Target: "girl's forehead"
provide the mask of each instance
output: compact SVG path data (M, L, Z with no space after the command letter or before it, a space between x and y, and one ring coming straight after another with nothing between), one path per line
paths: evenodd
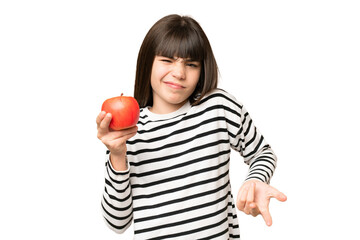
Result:
M179 58L197 60L202 60L205 54L205 50L201 43L199 39L187 38L179 38L181 37L175 38L170 38L164 37L157 45L155 49L155 55L158 55L173 58Z

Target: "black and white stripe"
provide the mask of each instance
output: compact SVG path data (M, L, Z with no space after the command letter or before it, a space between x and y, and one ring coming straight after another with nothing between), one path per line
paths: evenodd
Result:
M246 179L257 179L269 183L276 166L276 158L273 152L253 123L247 111L234 97L222 90L218 89L202 99L199 105L191 107L188 103L176 112L165 115L157 115L152 113L146 108L141 110L137 135L127 142L129 169L123 172L116 172L111 166L108 152L105 171L105 188L102 202L103 214L107 224L110 228L119 233L124 231L134 222L135 239L239 239L240 237L236 211L229 178L229 165L231 148L238 151L249 166L249 172Z

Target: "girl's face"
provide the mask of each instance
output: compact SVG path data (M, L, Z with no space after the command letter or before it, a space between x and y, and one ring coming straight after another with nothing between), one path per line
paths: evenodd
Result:
M153 105L150 110L155 113L164 114L175 111L185 104L195 89L199 80L201 69L201 63L190 59L179 58L175 57L171 58L162 56L155 56L152 68L151 77L151 83L153 94Z

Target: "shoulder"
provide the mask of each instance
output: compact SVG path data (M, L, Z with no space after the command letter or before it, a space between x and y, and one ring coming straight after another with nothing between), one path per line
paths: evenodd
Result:
M243 104L237 100L235 96L224 90L219 88L218 88L205 95L204 97L200 102L199 104L219 104L230 107L235 108L241 109L243 108Z

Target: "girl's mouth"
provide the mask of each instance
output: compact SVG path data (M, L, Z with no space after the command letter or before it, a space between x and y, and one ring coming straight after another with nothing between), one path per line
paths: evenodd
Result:
M163 82L169 87L175 89L183 89L184 87L182 85L172 82Z

